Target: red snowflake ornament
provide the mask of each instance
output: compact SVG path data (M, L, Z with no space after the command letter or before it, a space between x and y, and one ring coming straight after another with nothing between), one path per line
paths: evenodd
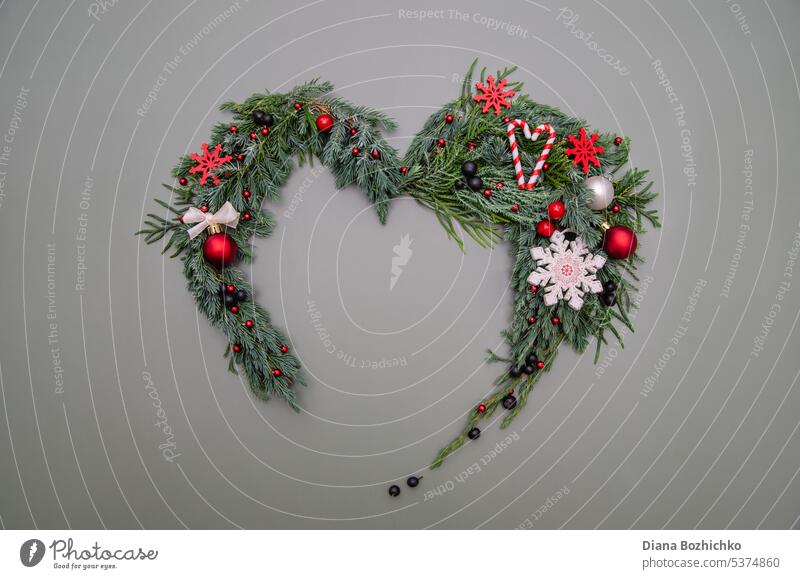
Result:
M233 159L230 155L220 156L222 149L222 144L217 144L213 151L209 151L208 145L204 143L201 146L203 154L198 156L195 152L191 154L191 159L199 164L189 169L189 173L193 174L200 172L201 175L199 180L200 184L205 184L207 179L211 177L213 181L214 185L220 185L220 180L217 175L212 173L212 170Z
M487 76L487 86L477 81L476 88L482 92L482 94L473 96L473 100L477 102L484 102L482 109L482 113L486 113L490 108L494 108L494 114L499 115L502 107L510 108L511 104L507 99L512 97L516 94L512 89L505 90L506 79L501 80L499 84L495 84L493 76Z
M581 128L577 138L573 135L566 135L573 147L565 149L565 154L569 156L574 156L573 163L577 166L582 163L584 172L588 173L590 163L596 167L601 165L596 155L604 152L604 147L600 146L595 146L595 143L599 137L597 134L592 134L587 140L585 128Z

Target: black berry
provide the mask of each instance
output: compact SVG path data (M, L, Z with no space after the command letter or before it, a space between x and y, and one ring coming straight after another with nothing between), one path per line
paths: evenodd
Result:
M480 177L476 176L472 176L468 178L467 184L471 190L479 190L483 189L483 181Z
M461 170L463 175L467 177L471 177L475 175L477 171L477 164L472 161L467 161L462 164Z
M397 497L400 494L401 490L399 486L397 485L393 485L389 487L388 491L389 495L393 497Z
M505 409L510 410L514 408L517 404L517 399L513 395L509 394L502 398L502 404Z
M412 488L419 486L420 478L422 478L423 477L410 476L406 481L407 485Z
M519 378L522 374L522 370L520 367L516 366L512 366L509 370L509 375L514 378Z
M480 437L481 431L476 426L469 431L467 435L469 439L474 440L475 440Z

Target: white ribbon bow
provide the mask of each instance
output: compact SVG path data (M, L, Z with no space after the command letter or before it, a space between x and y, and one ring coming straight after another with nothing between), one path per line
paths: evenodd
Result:
M189 236L192 240L203 232L206 228L217 225L223 225L234 228L238 227L239 218L239 214L228 200L226 201L216 213L203 212L199 209L191 206L183 216L183 223L197 223L187 231Z

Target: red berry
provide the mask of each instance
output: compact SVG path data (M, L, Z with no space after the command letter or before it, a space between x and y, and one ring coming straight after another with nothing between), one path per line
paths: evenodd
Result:
M445 116L445 121L448 123L452 123L454 119L453 115L449 114Z
M620 212L621 208L618 204L614 204L611 209L612 211L612 212L616 213Z
M249 221L252 217L250 213L246 212L242 214L242 219L246 221Z
M560 323L560 319L556 316L551 317L551 321L554 325L558 325Z
M437 141L437 146L440 147L440 148L445 146L446 144L446 143L445 139L441 138L440 137Z
M620 145L622 142L622 138L618 136L614 139L614 144L616 145Z
M360 154L360 149L357 147L353 147L351 151L353 156L356 156Z
M184 223L184 216L182 215L181 214L178 218L178 219L180 223Z
M537 319L535 316L529 316L527 319L528 323L531 324L532 324L536 323Z
M477 411L480 413L484 413L486 410L487 409L485 405L483 404L479 404L477 408Z
M323 113L317 117L315 123L317 128L320 133L327 133L331 131L334 124L334 120L332 116L326 113Z
M546 171L550 168L550 164L545 162L542 167L543 170Z
M238 353L239 352L242 350L242 346L238 344L234 344L232 347L233 351Z
M279 369L274 369L272 372L273 375L277 377L278 377L282 376L282 371Z
M234 133L233 134L237 133L238 129L239 128L235 125L230 125L228 129L230 133Z
M504 116L506 117L503 117L503 122L507 124L511 122L511 120L508 116Z
M280 351L283 353L287 353L289 349L287 345L286 346L285 344L280 346Z
M514 212L518 212L520 207L519 208L519 204L515 203L511 206L511 211Z
M548 205L548 214L551 219L556 220L560 219L564 216L565 212L565 206L563 202L559 201L554 201Z
M260 131L261 135L266 136L268 135L270 131L269 127L262 127Z
M488 198L492 196L492 190L490 189L485 189L483 193L484 196Z
M372 158L376 160L380 159L381 155L379 150L378 152L377 148L375 151L374 149L371 153Z
M231 284L230 284L226 286L226 292L231 294L235 292L236 290L236 286Z
M537 293L539 289L538 286L534 285L530 285L529 288L530 291L535 294L536 293Z
M243 154L239 154L236 157L238 162L239 161L244 161L245 157L245 155Z
M302 109L302 104L299 102L295 102L294 105L295 110L299 110L298 111Z
M188 183L188 179L184 177L180 177L179 180L179 184L182 186L186 186Z
M248 190L243 190L242 195L244 198L249 199L251 196L251 192Z
M201 213L202 212L208 212L209 209L207 205L204 204L200 206Z
M474 151L476 147L475 143L471 142L470 142L468 146L468 147L470 151Z
M350 130L350 134L354 136L354 134L355 136L358 132L356 128L351 128Z
M401 174L405 174L404 175L408 173L408 168L407 166L403 166L400 168Z
M244 324L247 328L251 328L255 325L254 324L253 320L246 320L244 323Z
M547 220L540 220L537 225L537 234L548 238L554 233L555 229L554 225L551 221Z
M496 188L503 188L504 186L504 182L499 182L495 184Z
M230 308L230 312L237 315L239 310L237 306L231 306Z
M257 133L255 132L250 132L249 134L249 138L252 140L256 140L258 137Z
M543 361L538 361L536 364L537 368L541 369L544 368L545 364Z

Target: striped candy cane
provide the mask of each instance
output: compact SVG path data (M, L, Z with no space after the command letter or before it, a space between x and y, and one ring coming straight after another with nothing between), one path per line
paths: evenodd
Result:
M514 119L507 124L507 132L514 165L519 186L519 189L525 189L529 190L533 189L537 182L543 166L556 139L556 133L552 127L548 124L543 124L537 127L532 132L526 121L519 119ZM520 159L520 155L515 135L515 131L517 127L522 127L525 137L531 140L537 140L540 134L545 130L549 131L549 136L544 148L537 161L530 179L526 182Z

